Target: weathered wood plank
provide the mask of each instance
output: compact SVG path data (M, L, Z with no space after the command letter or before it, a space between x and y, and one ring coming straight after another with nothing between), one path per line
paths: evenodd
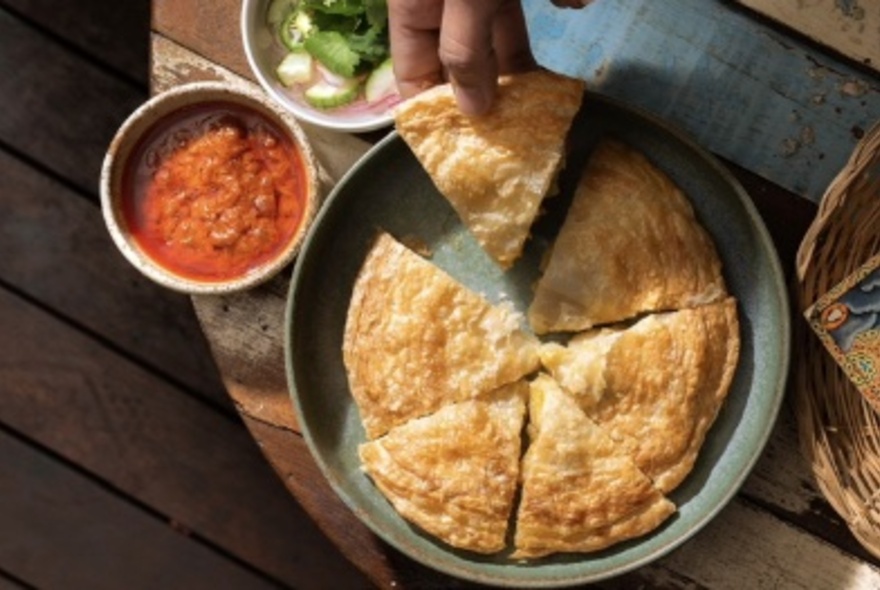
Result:
M870 0L814 0L807 2L800 0L734 0L741 4L769 17L827 47L880 72L880 4Z
M709 150L789 190L816 201L845 162L860 134L880 117L880 78L871 76L753 19L737 8L719 0L622 0L594 2L583 10L559 10L545 0L524 1L535 54L543 65L587 80L592 89L640 107L683 129Z
M825 499L814 481L812 470L800 451L797 428L792 408L786 405L766 446L751 475L746 481L739 495L753 504L767 510L776 517L825 541L858 558L875 565L880 565L880 560L874 557L859 543L845 523Z
M842 588L849 590L868 590L880 587L880 567L859 561L830 544L820 542L792 526L740 501L734 501L703 529L700 534L659 563L671 571L686 572L689 579L707 588L738 590L745 588L752 590L770 590ZM662 579L657 579L657 586L661 585Z
M0 431L0 497L0 520L3 524L3 533L0 537L0 567L32 585L42 588L137 589L170 588L275 588L274 584L219 554L203 544L195 542L137 507L59 462Z
M250 70L242 46L239 28L241 4L238 0L218 0L209 3L181 2L174 0L153 0L153 29L176 41L190 50L203 56L210 55L212 60L223 65L240 76L250 77ZM224 43L218 43L216 39L224 39Z
M312 517L320 528L351 561L360 567L368 578L381 588L395 587L401 589L427 584L434 574L430 573L404 558L392 563L389 556L394 552L366 528L345 505L332 489L308 451L306 444L301 437L272 423L268 423L245 416L245 423L285 484Z
M231 407L188 298L163 289L146 279L125 261L110 239L97 206L73 193L70 189L4 152L0 152L0 252L0 280L10 284L84 328L106 339L144 363L220 406ZM83 111L96 111L102 109L102 103L82 104Z
M42 35L4 10L0 10L0 73L0 105L0 137L7 146L44 165L54 173L66 179L86 194L96 195L101 162L112 137L121 123L146 97L144 93L71 53L52 39ZM102 106L96 110L81 108L89 104Z
M93 340L0 289L0 381L3 385L2 423L94 475L122 494L127 494L179 526L279 580L296 587L315 587L330 574L342 584L359 585L361 578L321 534L269 468L246 429L239 423L186 395ZM0 474L14 473L20 466L3 464L4 455L0 452Z
M0 5L41 27L64 39L74 47L113 70L123 77L146 88L149 75L148 43L150 24L150 0L129 0L125 2L114 0L90 0L86 2L67 2L71 9L62 9L56 0L0 0Z
M279 428L299 432L299 425L293 409L285 374L284 347L285 314L288 277L286 273L282 277L243 294L236 294L220 297L194 297L193 302L200 324L211 327L206 332L214 358L220 368L227 391L234 401L239 412L243 415L272 424Z

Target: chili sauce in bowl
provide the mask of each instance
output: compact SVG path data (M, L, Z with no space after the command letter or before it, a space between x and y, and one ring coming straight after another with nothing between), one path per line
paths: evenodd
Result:
M258 94L219 83L197 83L173 89L148 101L125 122L112 142L102 172L102 204L109 232L125 257L150 278L167 287L188 293L216 293L246 289L272 277L292 260L313 217L318 200L315 167L310 148L295 121Z

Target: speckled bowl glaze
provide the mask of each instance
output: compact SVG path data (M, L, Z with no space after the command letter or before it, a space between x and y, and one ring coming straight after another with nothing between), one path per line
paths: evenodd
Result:
M192 294L221 294L248 289L270 279L293 261L314 218L320 202L319 185L315 159L307 139L295 118L260 92L247 86L216 82L197 82L176 87L153 97L132 113L119 129L111 142L103 163L100 179L100 191L103 216L112 239L123 255L132 265L153 281L175 291ZM262 115L287 134L299 150L303 163L306 191L303 216L298 228L277 256L237 277L221 281L202 281L176 274L155 261L133 240L122 212L122 178L128 161L142 137L160 121L186 107L216 102L231 103Z
M287 310L286 361L291 393L306 441L331 486L358 517L380 537L415 560L450 575L481 583L518 588L567 586L592 582L622 574L660 558L697 533L731 500L757 461L773 428L783 397L789 361L789 308L783 274L771 239L749 197L729 172L699 146L663 122L618 103L590 95L574 125L571 137L573 149L560 183L563 192L554 201L570 195L587 155L601 136L612 135L636 147L673 178L691 199L697 216L716 241L730 292L737 297L741 329L741 356L729 395L706 439L693 471L671 495L679 511L653 533L593 554L560 554L525 563L512 560L508 553L486 556L452 549L404 521L361 470L357 448L366 438L349 389L341 352L345 322L353 284L378 228L423 245L431 252L431 261L494 302L506 298L522 313L527 308L542 257L563 217L552 215L553 202L535 228L522 258L507 272L502 272L478 246L399 136L393 133L379 144L336 186L312 229L294 269Z
M240 15L240 32L244 51L249 65L257 80L267 93L282 107L301 120L317 126L335 131L354 133L371 131L390 126L393 122L392 110L394 101L384 102L382 108L368 110L345 108L329 110L312 109L297 92L285 88L277 79L274 72L284 53L266 22L266 14L271 0L243 0Z

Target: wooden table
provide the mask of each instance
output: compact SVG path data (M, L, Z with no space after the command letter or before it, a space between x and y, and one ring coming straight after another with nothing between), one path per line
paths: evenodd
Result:
M880 561L866 553L813 486L810 472L799 452L794 419L787 404L759 464L732 503L695 538L671 554L650 565L598 586L607 588L656 587L755 588L880 588ZM333 493L314 462L303 439L288 394L283 361L283 316L289 278L286 273L264 287L231 297L194 297L195 309L230 396L254 438L290 491L338 548L376 586L389 588L458 587L469 586L423 567L392 549L367 530ZM151 90L155 93L184 82L217 78L237 85L253 83L238 37L239 2L232 1L163 0L153 2ZM791 271L799 241L814 216L816 195L806 199L740 165L735 153L723 157L755 202L772 235L787 273ZM378 136L358 137L336 134L305 126L324 170L325 187L329 188ZM844 161L848 153L839 148L830 155ZM863 108L874 114L874 101ZM713 120L702 118L704 126Z

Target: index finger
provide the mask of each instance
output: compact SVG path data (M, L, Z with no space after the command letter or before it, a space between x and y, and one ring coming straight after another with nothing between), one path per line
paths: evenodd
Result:
M480 115L488 109L493 99L498 73L498 65L493 40L494 20L499 6L505 0L447 0L443 12L439 46L440 59L447 72L462 111L470 115Z

